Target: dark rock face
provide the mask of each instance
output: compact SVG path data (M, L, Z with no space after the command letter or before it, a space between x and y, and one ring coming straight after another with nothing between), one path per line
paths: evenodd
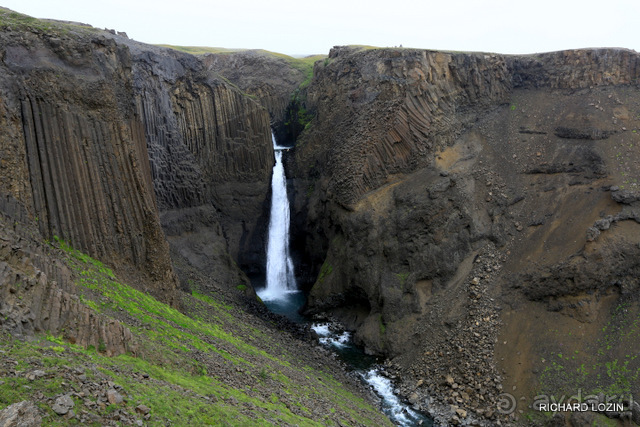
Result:
M264 265L265 231L268 221L268 201L273 154L268 113L250 98L216 78L192 56L164 49L139 48L135 45L131 47L134 57L133 68L136 109L144 123L153 180L160 212L176 211L169 216L175 217L178 212L184 211L184 221L194 220L193 227L202 227L202 222L189 213L191 208L202 207L211 211L216 218L205 221L213 227L212 238L218 240L245 271L259 274ZM223 231L214 231L221 226Z
M75 247L112 264L127 262L147 273L156 284L159 296L171 301L174 276L169 261L167 248L157 215L149 168L146 143L141 122L136 117L132 102L131 58L128 49L103 36L95 35L82 39L69 38L63 42L50 35L3 33L3 126L9 131L2 147L10 147L10 168L4 169L2 192L10 194L25 205L45 238L60 237ZM23 178L28 187L15 182Z
M363 194L382 185L389 176L412 171L427 165L429 160L428 154L438 147L446 146L488 106L506 102L511 86L504 58L494 55L452 55L439 52L379 50L356 52L352 53L334 49L330 55L330 64L317 63L314 70L315 80L308 92L308 108L315 112L319 125L304 139L304 145L297 149L296 157L300 164L296 169L296 174L309 174L301 168L320 168L326 165L330 170L321 169L324 175L330 177L327 190L335 200L345 206L351 205ZM345 113L350 125L345 125Z
M558 391L530 372L544 370L544 366L519 367L526 361L549 359L546 351L563 345L552 334L551 312L578 324L593 323L593 339L572 343L578 351L599 344L609 301L628 302L637 311L638 240L640 233L635 217L637 184L638 140L638 54L625 50L584 50L518 57L483 54L460 54L412 50L335 48L326 63L316 63L314 79L307 93L307 109L315 114L312 127L303 134L287 164L294 178L293 223L294 246L304 254L310 281L308 312L329 311L355 331L355 337L368 352L389 355L402 378L407 395L438 396L442 403L460 405L468 412L497 421L496 407L503 383L524 388L523 396L538 387ZM627 337L614 349L602 350L612 359L638 345ZM455 379L456 387L440 383L445 372ZM587 240L587 229L598 230L600 237ZM622 183L625 191L607 191L612 185ZM423 379L430 386L416 391L415 384ZM596 387L593 376L579 387ZM498 341L518 344L497 346Z
M284 58L264 51L254 50L220 54L208 54L202 57L203 63L207 69L226 78L245 92L255 97L269 112L274 130L279 141L285 141L286 137L284 126L287 110L291 101L292 94L307 77L303 67L292 58Z
M158 212L184 212L184 220L190 219L189 209L201 208L211 213L206 221L196 220L195 224L217 241L216 246L245 267L264 265L264 238L268 212L269 183L273 157L268 113L259 104L206 71L201 62L193 56L134 42L126 38L92 29L82 28L66 32L2 32L2 102L0 107L1 145L3 163L0 193L24 207L29 220L35 221L44 237L51 240L57 236L76 248L113 266L129 265L143 272L149 282L144 287L162 300L172 301L176 282ZM232 259L225 274L239 277L234 285L247 282ZM213 255L204 251L199 256Z

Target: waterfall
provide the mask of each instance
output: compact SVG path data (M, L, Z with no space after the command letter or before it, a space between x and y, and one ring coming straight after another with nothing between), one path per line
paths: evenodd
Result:
M269 301L285 299L289 293L298 291L294 275L293 263L290 256L289 243L290 210L286 187L286 178L282 161L282 151L288 147L278 146L272 133L275 155L275 163L272 176L272 195L267 250L266 287L257 293L263 301Z

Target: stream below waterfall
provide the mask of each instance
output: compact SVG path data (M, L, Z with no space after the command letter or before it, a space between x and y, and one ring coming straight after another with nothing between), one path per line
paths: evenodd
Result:
M367 355L353 343L351 334L328 322L313 322L298 313L307 298L302 291L297 288L289 246L290 211L286 185L286 179L282 157L283 151L290 147L279 146L272 135L275 153L275 162L272 178L272 201L268 234L265 288L257 289L258 295L272 312L285 316L296 323L308 323L319 337L320 344L333 351L367 384L371 387L380 398L383 413L389 417L394 424L401 426L433 426L433 420L421 413L414 411L395 394L392 382L385 376L376 358Z

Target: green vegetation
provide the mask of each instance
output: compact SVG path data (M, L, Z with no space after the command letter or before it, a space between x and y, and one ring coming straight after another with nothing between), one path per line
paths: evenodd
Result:
M101 31L90 26L73 23L66 23L50 20L45 20L39 19L23 14L6 9L0 8L0 28L5 29L9 28L16 31L35 30L53 33L57 32L65 34L78 33L88 33Z
M380 334L383 335L385 334L386 330L386 326L383 320L383 317L381 313L379 316L379 320Z
M237 309L210 296L197 292L184 296L183 306L190 308L190 316L118 281L111 269L56 237L53 246L59 246L67 255L65 262L74 271L78 288L82 290L81 301L107 316L117 315L136 335L136 354L124 354L114 357L106 357L107 343L100 341L97 349L92 346L86 348L66 342L62 336L45 335L31 342L24 342L0 333L0 347L3 352L0 367L5 363L17 372L13 375L4 375L0 384L0 409L22 400L33 400L45 416L43 425L80 425L79 417L69 420L53 413L51 399L86 387L78 377L80 372L104 393L109 384L116 384L125 399L122 405L99 403L93 395L82 397L72 394L78 412L83 408L106 419L119 410L142 418L136 411L138 404L150 408L150 417L144 425L306 425L353 425L357 422L373 425L384 424L384 418L364 400L354 395L322 369L303 365L295 355L289 355L268 335L249 324L244 324L234 315ZM24 374L42 369L46 374L33 379ZM261 340L261 348L252 344Z
M321 269L318 277L316 282L320 284L324 282L325 278L332 273L333 269L333 268L328 262L328 260L325 260L325 261L321 267Z
M582 390L584 395L596 394L601 392L608 396L628 396L637 392L637 384L640 384L640 356L637 352L637 344L640 340L640 313L632 309L631 303L621 303L614 309L608 323L603 327L594 353L588 353L575 351L569 356L560 352L552 354L543 360L546 366L540 376L541 393L556 393L560 384L565 391Z
M192 46L180 46L165 44L158 44L157 46L168 48L179 51L187 53L194 55L215 54L229 54L242 51L245 49L229 49L218 47Z
M409 273L397 273L396 275L400 281L401 285L403 285L405 284L407 279L409 275Z

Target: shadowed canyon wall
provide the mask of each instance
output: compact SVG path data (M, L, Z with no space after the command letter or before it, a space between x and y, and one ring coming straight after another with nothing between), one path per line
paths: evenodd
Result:
M189 262L218 276L218 281L246 285L246 279L235 267L235 261L247 273L260 275L264 267L265 229L268 222L268 204L273 153L268 112L253 100L208 72L201 62L193 56L170 50L150 47L139 48L131 46L135 59L133 67L136 109L143 121L148 144L152 175L163 225L170 241ZM180 238L185 233L198 239L200 244L196 245ZM212 257L228 267L224 269L216 268Z
M292 144L295 137L290 121L298 119L291 116L292 110L300 106L292 103L301 85L308 84L311 70L311 63L321 56L316 56L302 59L294 58L259 50L248 50L242 51L203 55L203 62L207 69L220 75L260 102L269 112L274 132L281 144Z

